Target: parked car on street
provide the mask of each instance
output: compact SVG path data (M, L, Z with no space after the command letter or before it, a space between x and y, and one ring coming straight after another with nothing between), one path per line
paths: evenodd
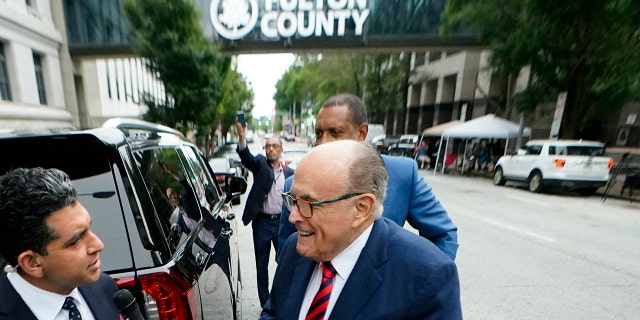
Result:
M604 143L594 141L572 140L532 140L513 154L500 157L495 166L493 181L494 185L503 185L510 180L527 182L529 190L533 192L542 192L545 188L558 187L568 190L574 190L583 195L593 195L600 187L605 186L609 178L609 172L613 165L613 158L606 156Z
M393 144L389 145L387 153L392 156L404 156L413 158L418 148L419 136L417 135L402 135L398 141Z
M77 132L28 134L20 133L0 135L0 149L21 151L6 154L0 162L0 175L16 167L32 167L59 168L68 174L77 190L79 199L92 216L92 231L103 241L105 249L101 252L102 270L111 276L118 287L128 289L135 297L145 319L242 319L240 264L238 252L235 215L227 204L242 193L244 179L235 177L226 181L228 185L224 187L217 183L214 174L202 153L179 132L170 128L132 119L111 119L100 128Z
M292 134L287 133L287 134L282 135L281 138L285 140L285 141L294 142L296 141L296 136Z
M302 158L306 155L308 150L306 149L286 149L282 151L281 159L282 163L287 166L295 170L298 164Z
M386 153L386 148L387 146L385 144L386 134L381 134L372 138L370 144L380 153Z
M254 143L254 133L251 131L247 131L245 135L245 139L248 144Z

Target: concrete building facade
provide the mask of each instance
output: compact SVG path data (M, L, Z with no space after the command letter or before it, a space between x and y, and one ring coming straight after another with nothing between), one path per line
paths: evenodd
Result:
M64 45L62 34L55 27L49 2L44 0L23 1L17 0L2 0L0 4L0 129L27 129L43 127L64 129L72 127L72 116L66 107L59 50Z
M490 52L486 49L476 51L458 51L448 52L432 51L412 53L411 69L405 114L397 117L392 128L386 130L393 134L416 134L427 128L453 120L470 120L491 113L499 113L503 116L508 82L494 74L489 67ZM640 147L640 102L630 102L614 115L613 120L606 124L599 134L601 140L609 146L622 147ZM524 126L532 127L532 138L549 138L555 110L555 100L540 106L535 113L523 117ZM529 77L529 68L523 68L514 83L514 91L516 96L525 90ZM521 116L516 110L506 111L508 120L518 122ZM402 119L402 125L397 125L397 119Z
M101 126L107 118L124 117L140 118L146 110L142 103L142 94L146 93L158 100L165 101L164 86L149 72L143 59L130 56L101 57L85 55L74 57L69 53L65 15L62 0L0 0L0 130L63 129L86 129Z

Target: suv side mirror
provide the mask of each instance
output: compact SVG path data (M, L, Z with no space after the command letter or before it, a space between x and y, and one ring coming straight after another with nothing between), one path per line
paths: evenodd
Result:
M247 188L247 184L246 180L242 177L232 176L227 176L225 183L226 185L226 190L227 196L225 200L225 204L233 200L238 199L239 201L240 196L246 192ZM239 204L238 200L235 204Z

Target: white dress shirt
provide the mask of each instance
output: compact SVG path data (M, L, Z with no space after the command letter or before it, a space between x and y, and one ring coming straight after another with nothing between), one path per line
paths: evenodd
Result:
M333 280L333 286L330 297L329 302L324 318L328 319L335 304L359 257L361 252L366 244L372 229L373 225L372 223L359 237L344 250L335 257L331 262L337 273ZM320 287L322 279L322 263L318 262L309 281L304 297L299 314L299 320L304 320L310 307L312 302Z
M95 319L89 307L77 288L72 291L69 295L61 295L40 289L25 281L18 273L12 272L7 274L8 280L35 316L40 320L68 320L68 310L61 309L67 296L73 297L83 320L95 320Z

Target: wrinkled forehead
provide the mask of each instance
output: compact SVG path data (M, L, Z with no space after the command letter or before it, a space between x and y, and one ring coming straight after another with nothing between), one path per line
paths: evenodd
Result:
M309 152L300 162L296 169L296 176L294 179L294 184L299 180L308 186L316 188L323 187L333 190L342 190L342 186L347 184L349 180L349 169L353 161L353 150L349 148L344 148L344 143L330 142L329 143L314 147ZM354 142L350 140L344 140L348 142Z

